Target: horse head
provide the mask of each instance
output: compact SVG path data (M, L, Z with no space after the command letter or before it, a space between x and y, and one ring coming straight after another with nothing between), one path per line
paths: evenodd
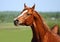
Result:
M31 7L27 7L24 3L24 8L20 15L14 19L14 23L16 26L19 25L24 25L31 26L34 19L34 17L33 13L35 8L35 4Z

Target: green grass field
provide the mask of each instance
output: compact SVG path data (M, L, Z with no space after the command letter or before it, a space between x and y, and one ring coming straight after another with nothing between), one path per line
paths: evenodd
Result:
M32 37L32 33L30 27L22 26L17 27L15 26L11 23L1 23L0 26L0 42L30 42Z

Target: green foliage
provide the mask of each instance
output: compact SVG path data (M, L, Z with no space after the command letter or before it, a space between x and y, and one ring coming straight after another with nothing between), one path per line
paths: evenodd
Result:
M18 14L18 12L11 12L5 11L7 12L0 12L0 20L1 24L3 22L13 22L13 20Z
M40 12L44 18L49 18L53 17L58 18L56 17L60 18L60 12Z
M13 22L14 18L18 16L20 12L12 11L3 11L5 12L0 12L0 23L5 22ZM60 12L40 12L42 16L46 19L53 17L58 19L59 17L60 19Z

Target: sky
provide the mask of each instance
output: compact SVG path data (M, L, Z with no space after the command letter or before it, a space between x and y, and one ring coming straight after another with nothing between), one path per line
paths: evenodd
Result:
M59 11L60 13L60 0L0 0L0 11L22 11L24 7L24 4L25 2L28 7L32 7L35 3L35 10L43 12L52 12Z

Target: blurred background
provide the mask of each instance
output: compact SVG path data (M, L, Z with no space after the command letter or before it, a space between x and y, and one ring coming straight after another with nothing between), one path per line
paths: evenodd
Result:
M21 11L22 11L24 7L24 3L27 3L25 4L29 7L31 7L35 4L36 7L35 8L36 11L40 13L40 16L41 14L44 18L49 27L51 28L56 24L58 24L59 28L59 33L60 31L60 0L0 0L0 42L31 42L32 36L32 32L30 27L28 26L17 26L19 27L14 26L14 23L13 22L15 17L17 17Z

